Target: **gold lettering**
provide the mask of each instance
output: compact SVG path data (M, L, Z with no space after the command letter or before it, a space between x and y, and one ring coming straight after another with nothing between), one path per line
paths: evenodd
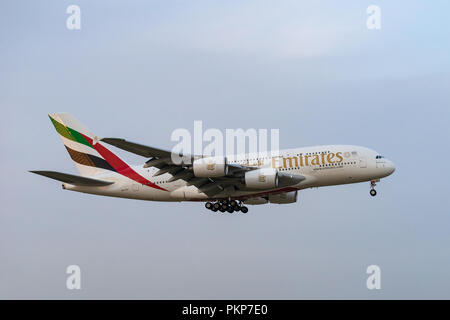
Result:
M339 160L336 162L340 162L339 163L343 161L342 152L337 152L336 155Z
M320 163L320 159L318 154L316 154L315 156L314 154L314 159L312 160L311 165L319 165Z
M279 164L279 158L281 157L272 157L272 167L275 168L279 169L283 167Z
M322 160L321 164L324 165L325 163L325 154L323 151L321 154L321 162Z
M327 156L327 161L330 163L335 163L331 160L334 158L335 154L333 153L329 153Z
M310 156L309 155L305 155L304 159L305 157L305 165L308 166L309 165L308 160L309 162L309 158Z
M287 168L286 163L288 159L289 163L289 168L292 168L293 166L293 160L296 160L294 161L295 163L295 167L299 166L298 165L298 161L297 157L286 157L288 158L283 158L283 164L285 168Z

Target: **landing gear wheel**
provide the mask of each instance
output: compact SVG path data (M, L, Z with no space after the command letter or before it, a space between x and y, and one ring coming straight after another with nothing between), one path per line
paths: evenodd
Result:
M236 200L231 200L230 202L230 206L234 207L238 206L238 204Z
M377 193L375 189L371 189L370 191L370 195L372 196L376 196Z
M220 207L219 210L219 211L223 213L227 210L222 207Z
M217 212L219 210L217 208L213 207L211 209L213 212Z
M238 206L240 205L235 205L237 206L233 207L234 211L239 212L241 209L242 208Z
M206 202L205 204L205 208L210 210L211 208L212 210L212 206L213 206L211 202Z
M244 212L244 214L248 212L248 208L246 206L242 206L240 209L243 214Z
M218 211L220 208L220 204L217 202L213 204L213 207L214 211Z
M221 205L221 209L225 210L223 211L221 212L223 212L227 210L228 209L228 205L226 203L222 203Z
M227 209L227 210L229 213L233 213L234 212L234 208L231 206L230 205Z

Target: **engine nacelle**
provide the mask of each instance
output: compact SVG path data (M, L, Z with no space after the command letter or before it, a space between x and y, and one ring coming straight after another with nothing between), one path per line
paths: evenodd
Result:
M273 168L262 168L256 170L245 172L245 184L248 188L257 189L270 189L278 187L278 171Z
M269 199L270 203L280 204L295 203L297 200L298 191L292 191L290 192L286 192L278 194L270 195L269 194Z
M206 158L202 158L194 160L193 165L193 172L196 177L206 177L204 178L213 177L222 177L228 174L227 160L226 157L208 157Z

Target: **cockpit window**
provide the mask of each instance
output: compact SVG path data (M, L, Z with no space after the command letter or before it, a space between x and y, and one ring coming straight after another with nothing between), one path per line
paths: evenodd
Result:
M377 155L376 158L377 159L381 159L385 157L381 155Z

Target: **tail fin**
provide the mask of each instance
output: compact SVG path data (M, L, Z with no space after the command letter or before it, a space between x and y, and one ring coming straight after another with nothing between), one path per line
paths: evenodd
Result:
M116 171L118 165L127 165L104 147L99 145L95 146L98 142L99 138L93 134L73 116L67 113L54 113L49 115L50 119L61 138L65 146L76 166L82 176L93 176L106 171L104 170ZM106 155L109 159L105 159ZM112 161L116 163L109 163Z

